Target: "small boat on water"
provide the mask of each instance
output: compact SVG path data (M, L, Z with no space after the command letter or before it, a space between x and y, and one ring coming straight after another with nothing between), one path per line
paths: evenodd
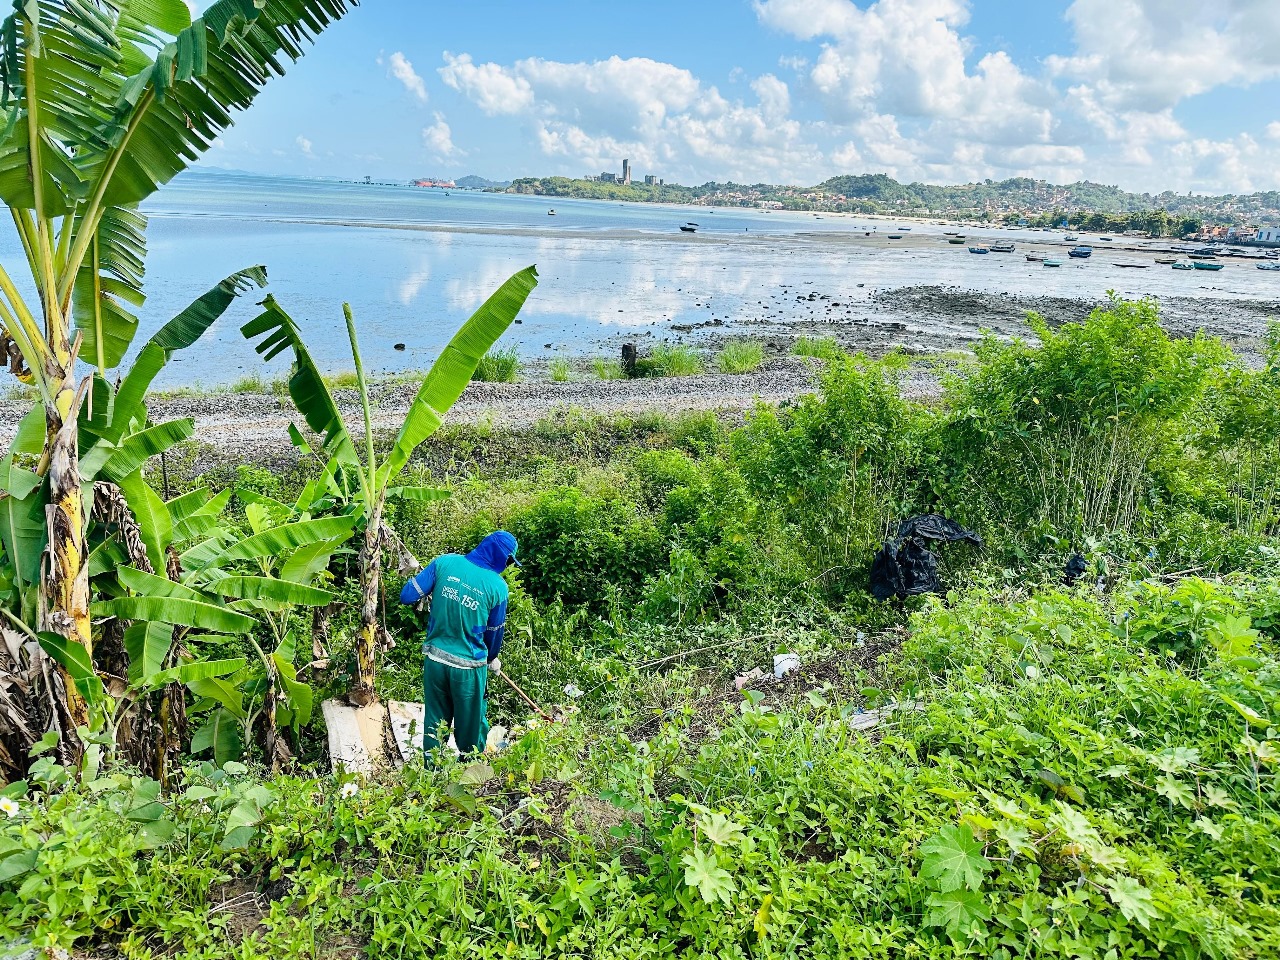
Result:
M903 232L910 232L912 228L905 226L900 226L896 229Z
M1172 269L1177 270L1190 270L1195 269L1193 265L1189 263L1179 262L1172 263Z
M1083 259L1088 258L1092 255L1092 247L1085 245L1082 245L1071 248L1068 253L1071 258Z
M695 233L698 227L698 224L690 222L680 227L680 231L688 233Z
M1146 264L1130 262L1114 262L1113 265L1121 268L1146 269L1150 267L1150 265Z
M1072 234L1065 234L1063 240L1069 242L1075 242L1079 240L1078 235Z
M1031 253L1027 253L1026 256L1026 260L1030 262L1042 262L1047 259L1044 255Z
M1197 261L1192 264L1194 269L1199 270L1217 271L1222 270L1224 265L1219 263L1210 263L1201 261Z
M1280 263L1269 263L1265 264L1258 264L1256 269L1267 271L1280 271Z
M984 255L989 253L989 249L987 247L977 246L968 246L968 252L972 254Z
M898 240L903 239L902 234L888 234L887 238L891 240Z
M1100 236L1099 239L1101 241L1110 242L1112 238L1104 236Z
M1199 261L1200 260L1212 260L1216 259L1216 254L1200 252L1195 252L1187 255L1190 259Z
M553 209L549 209L548 211L548 215L551 216L555 216L557 212Z
M1015 251L1015 245L1011 242L997 242L989 245L990 251L996 253L1010 253Z
M961 245L965 243L965 237L954 237L948 240L949 244L957 245Z
M1062 266L1062 262L1057 260L1045 260L1042 265L1047 268L1054 268Z
M942 234L948 237L953 237L959 235L954 231L947 231Z
M1157 264L1172 264L1177 262L1176 258L1170 257L1159 257L1161 258L1156 258L1154 262Z

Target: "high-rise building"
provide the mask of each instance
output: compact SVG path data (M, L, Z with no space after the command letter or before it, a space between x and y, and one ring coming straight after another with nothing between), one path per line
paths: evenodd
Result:
M605 171L600 174L599 180L602 182L607 182L612 183L617 181L617 175L611 172Z
M631 171L629 159L623 159L622 176L621 182L624 184L631 184Z
M659 177L652 175L646 175L644 181L646 185L658 185L659 181Z

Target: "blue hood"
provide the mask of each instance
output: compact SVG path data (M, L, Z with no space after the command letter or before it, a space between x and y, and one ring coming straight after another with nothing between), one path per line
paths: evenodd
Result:
M499 530L486 536L476 548L466 555L467 560L483 568L499 574L505 570L509 558L514 559L518 548L518 543L513 534L503 530Z

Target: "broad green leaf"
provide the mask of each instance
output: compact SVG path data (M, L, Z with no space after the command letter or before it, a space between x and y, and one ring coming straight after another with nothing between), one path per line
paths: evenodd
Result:
M118 485L138 523L141 536L150 562L155 571L166 571L168 562L167 549L172 541L173 536L171 519L163 499L143 478L141 470L137 470L119 480Z
M770 913L770 909L773 898L773 894L769 893L762 898L761 905L756 912L753 922L753 929L756 935L757 941L762 941L766 938L768 931L768 924Z
M682 862L685 866L685 886L696 887L704 902L711 904L719 900L728 905L731 901L736 886L730 874L719 866L714 855L708 855L697 847L682 855Z
M1059 830L1064 837L1073 844L1089 859L1100 867L1117 867L1123 862L1122 858L1104 842L1094 827L1082 813L1059 800L1055 801L1058 811L1047 820L1049 828Z
M212 603L211 599L198 591L185 584L173 582L164 577L144 572L130 566L123 566L117 569L117 576L121 583L135 594L151 597L174 597L201 603Z
M1170 747L1148 757L1148 762L1163 772L1170 774L1182 773L1199 763L1199 750L1194 748L1178 747Z
M280 575L282 579L301 584L311 584L318 574L327 568L331 558L348 538L344 537L330 540L324 540L299 548L292 553L281 568Z
M231 761L237 760L243 753L241 737L242 728L240 720L224 707L213 711L203 725L194 733L191 743L191 752L196 755L212 748L215 764L220 767Z
M83 334L81 357L103 371L116 367L124 357L139 325L136 311L144 303L143 280L145 270L147 218L133 204L106 208L73 285L72 311L76 326ZM90 230L90 225L80 218L77 232Z
M129 682L133 685L138 685L162 670L173 640L173 626L155 622L140 622L130 625L124 632L124 645L129 658Z
M218 703L233 718L242 722L246 716L243 706L243 695L240 689L228 681L219 678L194 680L186 684L195 695Z
M17 573L20 585L34 583L39 576L40 557L47 543L47 529L45 514L47 484L40 483L36 477L36 484L23 498L12 495L0 496L0 542ZM28 485L26 479L19 481L16 476L22 468L13 467L8 478L10 485Z
M1143 927L1149 929L1151 920L1159 919L1162 915L1158 908L1154 905L1150 891L1132 878L1120 876L1107 881L1107 889L1111 898L1126 919L1138 923Z
M350 536L355 521L349 517L330 517L285 524L241 540L221 550L207 561L200 564L199 569L222 565L239 560L247 560L280 555L318 541Z
M314 704L314 692L310 686L287 675L285 671L281 669L279 675L282 687L294 712L293 724L297 729L305 726L310 720ZM271 656L276 657L276 653Z
M6 856L0 860L0 883L5 883L23 875L34 869L38 859L38 849L28 849Z
M266 267L254 266L238 271L225 278L160 328L148 342L148 346L155 345L165 350L168 355L192 346L226 311L238 296L255 288L261 288L267 285Z
M718 846L735 846L745 838L744 828L721 813L713 813L699 818L698 825L704 836Z
M232 490L226 488L202 506L196 509L182 519L174 516L174 542L186 542L208 534L218 526L223 513L233 494Z
M379 470L378 486L384 489L406 464L415 449L439 427L444 416L463 392L484 355L510 326L538 282L536 267L530 266L512 276L477 310L459 330L430 369L409 409L394 446Z
M118 482L136 471L149 459L190 438L194 432L194 421L190 417L156 425L124 437L117 448L109 455L101 468L102 474Z
M932 894L928 899L924 922L925 926L945 928L949 935L956 938L967 938L976 925L983 926L990 920L990 911L981 893L967 889L955 889L945 892Z
M96 602L91 608L94 617L112 616L128 620L149 620L221 633L235 634L248 633L256 622L250 617L218 606L177 597L158 597L132 596Z
M1258 631L1252 628L1251 619L1245 615L1236 616L1226 615L1209 627L1209 638L1220 655L1226 660L1244 656L1254 648L1260 635Z
M234 674L245 666L247 662L244 658L235 658L220 660L195 660L164 671L151 677L148 684L154 689L172 682L182 683L189 686L198 682L216 679Z
M452 495L448 489L413 486L391 487L387 492L388 499L399 499L417 502L431 502L446 499Z
M1188 786L1180 781L1172 773L1166 773L1157 784L1155 788L1156 792L1171 802L1188 809L1193 809L1195 805L1195 798Z
M311 606L323 606L334 600L334 595L327 591L290 581L270 577L230 576L211 583L209 589L222 596L254 601L265 600L287 604Z
M984 875L992 869L990 861L982 854L982 845L976 840L970 827L966 824L945 826L933 837L924 843L921 849L923 856L921 875L936 881L939 889L944 892L954 891L963 887L972 890L978 890L982 886Z
M249 341L261 337L254 349L266 360L271 360L287 349L293 353L293 364L288 386L291 398L313 432L322 436L322 449L345 465L358 467L359 461L349 431L322 375L312 359L298 326L269 294L263 303L263 313L242 327L242 333Z
M104 690L100 679L94 670L89 653L83 645L54 633L41 631L38 635L40 646L58 663L65 669L88 703L93 704L101 702L104 697Z

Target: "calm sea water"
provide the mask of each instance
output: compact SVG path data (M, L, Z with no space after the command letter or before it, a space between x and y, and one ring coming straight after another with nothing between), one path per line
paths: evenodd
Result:
M179 178L145 205L152 218L141 339L224 276L244 266L266 264L275 296L301 323L318 363L334 371L351 368L341 304L349 301L355 310L366 366L380 372L427 367L457 327L508 275L536 262L542 282L505 340L529 357L598 352L615 335L708 320L708 304L721 319L755 319L779 286L806 284L848 297L882 288L930 282L994 292L1098 297L1110 288L1133 294L1277 297L1276 276L1234 263L1219 274L1121 269L1100 249L1086 266L1048 270L1014 255L975 257L935 240L924 248L914 241L952 228L916 223L903 246L840 243L832 234L873 229L880 235L892 232L893 224L856 217L580 201L192 171ZM206 336L201 348L185 352L163 374L163 385L228 383L251 372L280 373L288 364L262 365L238 329L255 314L255 299L245 297ZM15 271L21 255L13 231L0 231L0 260ZM1006 236L1024 241L1060 239L1057 234L983 230L982 237ZM694 238L678 232L686 220L700 224Z

